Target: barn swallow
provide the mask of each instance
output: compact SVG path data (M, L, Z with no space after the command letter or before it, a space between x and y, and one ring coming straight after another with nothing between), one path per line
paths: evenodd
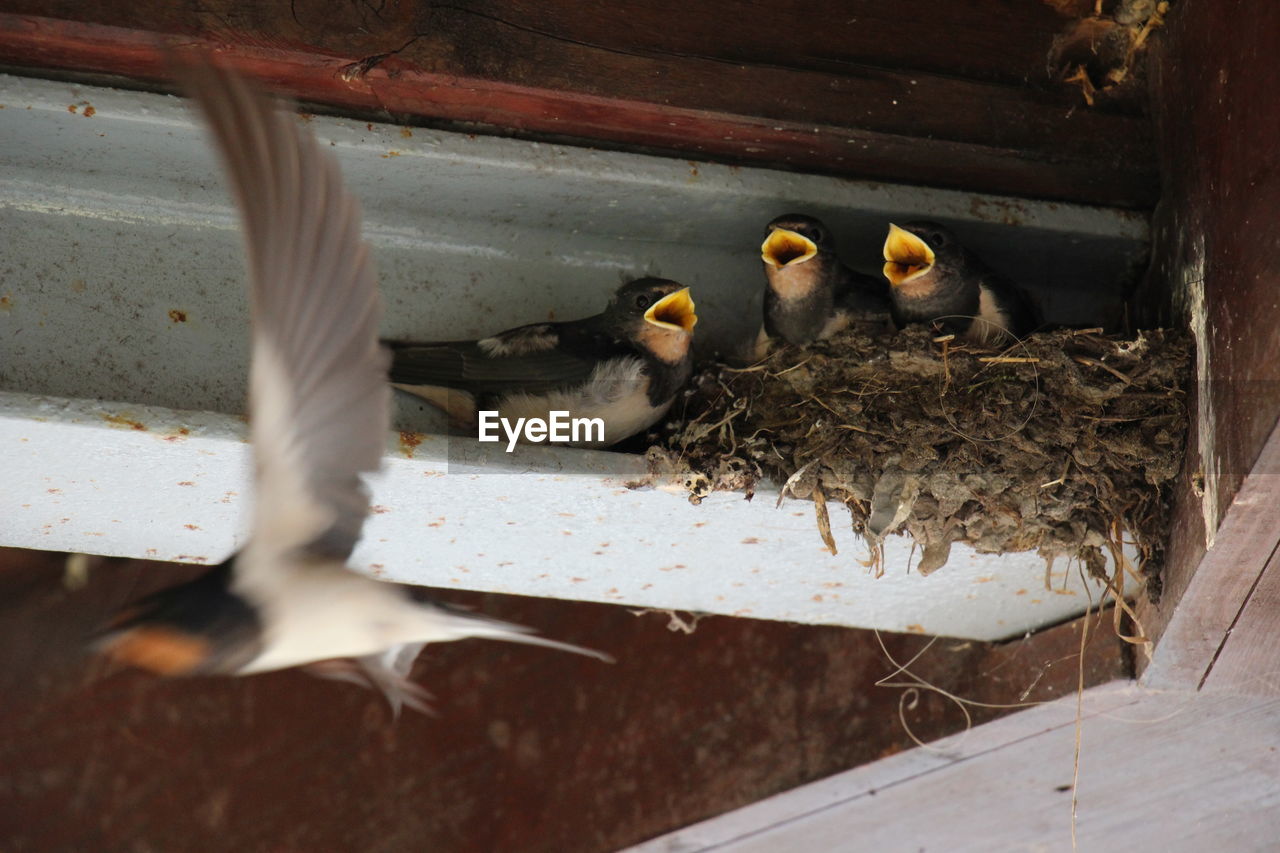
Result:
M393 387L422 398L446 412L458 428L476 427L478 411L497 411L502 418L546 418L551 410L569 411L571 417L600 418L604 424L603 440L569 441L574 446L608 446L650 427L665 414L692 371L692 333L698 319L689 289L675 281L643 277L620 286L602 314L579 320L524 325L475 341L428 343L387 342L393 351L389 377Z
M785 214L768 223L761 252L767 283L764 305L764 322L756 343L757 358L766 355L770 341L779 338L795 346L827 338L855 322L885 322L890 310L888 287L877 278L857 272L844 265L837 256L829 229L817 219L799 214Z
M936 223L917 221L900 227L891 223L883 249L884 261L883 274L890 283L894 323L900 328L908 324L938 322L943 330L975 343L998 344L1033 331L1039 324L1034 304L1025 292L992 270L962 244L946 227Z
M178 74L210 126L240 212L247 247L251 317L250 422L256 496L250 537L242 549L193 581L164 590L125 610L99 641L98 649L114 660L162 674L249 674L323 662L323 675L353 679L382 690L397 713L402 703L424 711L425 691L408 680L409 670L423 644L477 637L522 642L602 657L599 653L532 635L527 628L449 609L400 586L376 581L349 569L346 563L359 538L370 503L360 475L379 469L389 421L390 390L385 383L386 355L376 339L381 307L369 248L361 238L359 204L344 186L337 163L294 118L238 75L195 57L178 56Z

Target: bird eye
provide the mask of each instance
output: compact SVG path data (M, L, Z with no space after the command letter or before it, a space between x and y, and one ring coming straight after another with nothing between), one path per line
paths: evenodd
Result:
M651 304L652 300L650 296L646 294L640 294L635 299L635 304L636 308L643 310L648 308Z

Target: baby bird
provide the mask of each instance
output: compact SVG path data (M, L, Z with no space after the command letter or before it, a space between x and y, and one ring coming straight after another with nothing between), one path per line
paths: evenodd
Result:
M479 411L497 411L500 418L548 418L550 410L566 411L573 418L600 418L605 432L565 443L575 446L608 446L649 428L664 415L691 374L693 329L698 320L688 288L674 281L644 277L621 285L601 314L574 321L537 323L518 327L475 341L428 343L387 342L393 352L389 374L393 387L424 399L446 412L456 427L475 428Z
M763 357L774 340L780 339L790 344L803 346L813 341L825 339L857 322L882 322L887 319L890 308L888 287L876 278L856 272L843 264L837 256L829 229L816 218L800 214L785 214L768 223L761 251L767 283L764 304L764 321L756 342L756 357Z
M944 331L974 343L996 345L1032 332L1040 324L1034 304L1025 292L989 268L984 262L963 246L951 231L936 222L917 221L901 226L890 224L883 250L884 261L883 274L891 285L892 313L895 324L900 328L908 324L937 322Z

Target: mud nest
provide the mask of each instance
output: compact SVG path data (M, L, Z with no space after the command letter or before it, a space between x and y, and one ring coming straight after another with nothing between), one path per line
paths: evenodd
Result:
M884 535L906 531L922 549L917 569L925 574L945 564L952 542L961 541L986 554L1036 550L1051 564L1059 555L1077 559L1096 576L1104 571L1106 549L1118 550L1123 536L1136 543L1140 566L1154 595L1166 534L1168 491L1181 466L1187 420L1185 389L1190 347L1184 334L1154 330L1125 339L1087 329L1039 333L1001 350L986 350L939 337L917 326L897 333L850 332L805 349L786 347L752 368L715 365L697 375L676 410L672 428L647 454L654 477L682 481L694 503L713 490L737 490L751 497L762 478L782 485L784 494L814 500L819 532L834 554L828 504L842 502L851 513L853 529L870 543L873 563Z

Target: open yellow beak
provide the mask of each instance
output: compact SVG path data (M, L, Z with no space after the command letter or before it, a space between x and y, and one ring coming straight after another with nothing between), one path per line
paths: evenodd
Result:
M891 223L883 251L885 262L882 272L891 285L898 286L927 274L931 269L935 261L934 251L919 237Z
M685 287L664 297L650 307L643 316L646 321L661 328L672 329L682 329L686 332L692 332L698 320L689 288Z
M814 257L817 253L817 247L815 243L797 232L782 228L774 228L764 240L761 248L762 258L764 262L776 268L781 268L794 264L802 263Z

